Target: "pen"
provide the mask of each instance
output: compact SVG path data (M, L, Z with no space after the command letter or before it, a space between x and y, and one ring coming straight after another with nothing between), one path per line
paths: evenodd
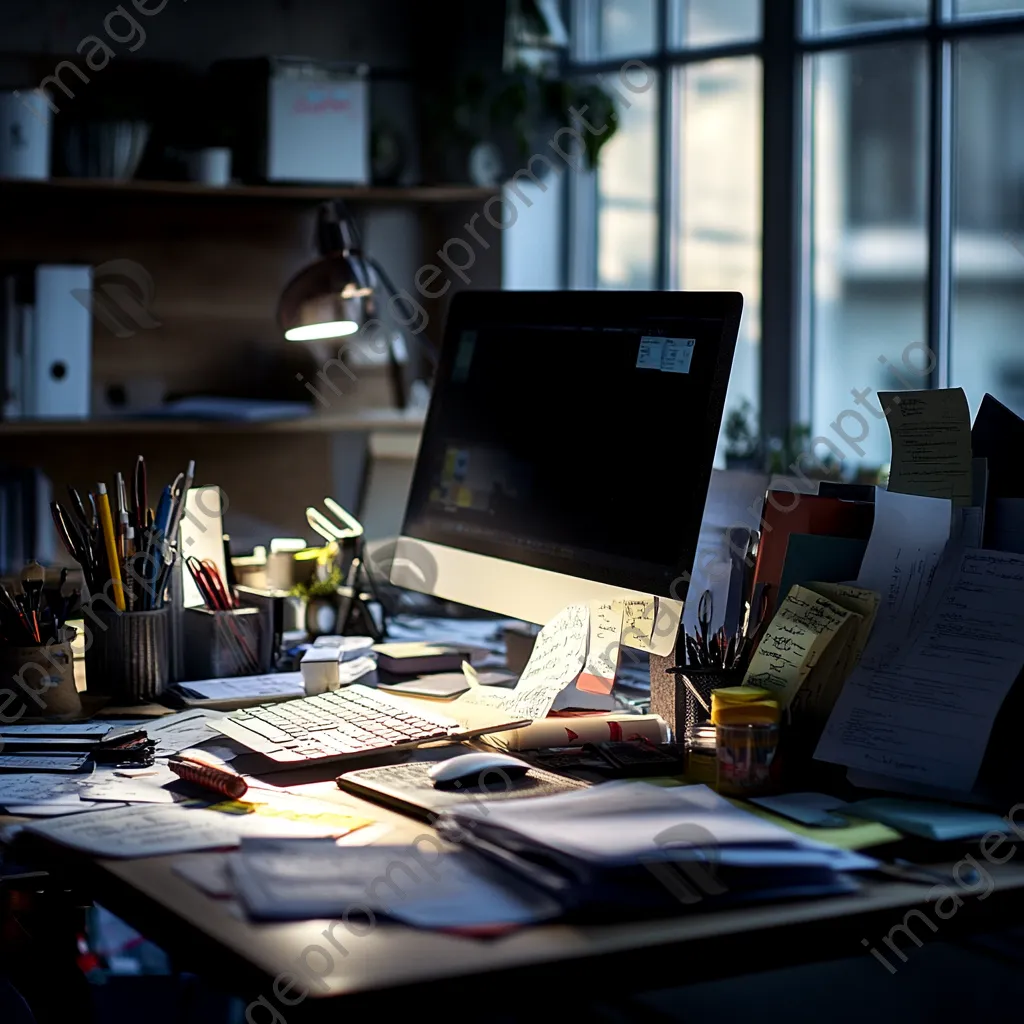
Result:
M98 489L97 502L104 539L110 574L113 586L115 605L123 613L126 609L119 562L109 499L105 483L98 483Z
M133 490L136 534L140 539L146 525L146 513L148 506L146 466L144 458L141 454L137 460L135 469Z

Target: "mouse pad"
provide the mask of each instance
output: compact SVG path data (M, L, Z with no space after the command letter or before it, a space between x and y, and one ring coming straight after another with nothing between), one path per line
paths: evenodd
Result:
M550 795L588 787L589 783L559 775L542 769L533 768L517 780L488 777L485 787L467 786L460 789L437 789L427 773L435 761L417 761L350 772L336 778L340 788L373 801L386 804L404 812L426 819L467 801L520 798Z

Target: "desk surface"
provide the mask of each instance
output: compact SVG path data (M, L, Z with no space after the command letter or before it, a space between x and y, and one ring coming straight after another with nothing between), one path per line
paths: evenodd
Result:
M283 924L250 924L233 901L209 897L174 872L172 865L197 855L98 861L48 845L44 858L48 867L64 869L97 900L161 946L185 968L213 976L248 1000L263 997L291 1021L338 1011L332 997L344 996L351 1009L371 995L375 1012L414 1005L425 998L494 998L502 992L514 994L526 973L531 987L546 978L559 979L561 990L579 984L592 986L603 969L617 988L650 988L749 972L753 963L760 969L845 956L867 955L872 945L896 959L881 942L912 908L920 908L937 927L935 939L1012 920L1024 909L1024 861L987 866L996 888L986 900L961 891L962 905L949 920L941 920L926 901L933 885L868 879L856 895L796 901L709 912L691 908L677 918L599 926L557 925L529 928L498 939L467 939L381 923L373 927L322 920ZM377 842L406 843L433 833L428 826L339 791L332 781L299 786L297 791L332 800L391 827ZM295 1008L278 1002L273 981L284 975L277 987L293 1000L302 990L288 989L292 976L305 977L311 995ZM934 937L927 924L919 918L909 922L923 942ZM913 955L913 939L902 933L895 941Z

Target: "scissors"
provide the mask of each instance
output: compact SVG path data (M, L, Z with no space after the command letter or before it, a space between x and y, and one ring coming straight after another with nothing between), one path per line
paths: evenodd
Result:
M709 634L713 613L713 595L709 589L703 592L698 602L698 620L700 632L700 641L704 655L710 660Z
M189 556L186 560L186 564L208 607L212 610L226 611L236 607L236 603L230 594L215 562L209 558L201 561L194 556Z

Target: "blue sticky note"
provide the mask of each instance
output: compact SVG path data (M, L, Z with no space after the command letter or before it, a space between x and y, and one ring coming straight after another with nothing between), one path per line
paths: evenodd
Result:
M989 812L947 804L891 798L873 798L845 805L839 813L853 817L881 822L901 832L938 841L947 841L976 838L991 832L1010 834L1011 828L1004 818Z

